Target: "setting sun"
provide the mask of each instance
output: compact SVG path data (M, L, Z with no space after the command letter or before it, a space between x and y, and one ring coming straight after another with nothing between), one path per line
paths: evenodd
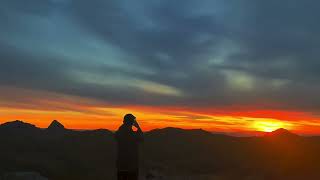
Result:
M280 128L286 128L284 124L285 123L279 122L265 121L261 121L259 122L255 122L254 124L254 128L260 131L267 132L271 132Z

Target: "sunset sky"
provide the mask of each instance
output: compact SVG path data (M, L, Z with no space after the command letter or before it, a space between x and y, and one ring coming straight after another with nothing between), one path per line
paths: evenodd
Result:
M0 123L18 119L35 124L39 127L47 127L53 119L57 119L68 128L79 129L92 129L103 128L114 130L120 125L124 114L133 112L145 130L170 126L192 129L198 129L235 134L251 134L257 131L271 131L282 127L297 133L309 135L320 134L320 62L319 58L320 36L319 9L320 1L282 0L143 0L136 1L126 0L0 0Z

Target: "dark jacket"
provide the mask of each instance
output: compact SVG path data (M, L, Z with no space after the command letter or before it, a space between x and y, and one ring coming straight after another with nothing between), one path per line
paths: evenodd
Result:
M135 131L132 130L132 127L125 124L121 125L118 130L115 134L115 136L117 143L117 159L116 163L118 171L138 172L139 168L139 145L143 140L143 133L141 130Z

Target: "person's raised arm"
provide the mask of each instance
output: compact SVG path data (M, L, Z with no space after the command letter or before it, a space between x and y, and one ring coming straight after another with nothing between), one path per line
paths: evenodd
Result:
M136 134L138 138L138 140L143 141L144 138L142 129L141 128L136 120L135 121L133 125L135 125L133 126L137 128Z

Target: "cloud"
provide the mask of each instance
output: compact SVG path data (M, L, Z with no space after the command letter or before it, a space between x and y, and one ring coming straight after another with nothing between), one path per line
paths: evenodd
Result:
M288 110L293 109L316 112L320 104L320 100L317 95L319 90L319 71L318 50L320 25L316 22L319 14L316 8L320 3L294 0L275 1L251 0L226 2L221 0L195 1L145 0L137 2L128 1L82 0L31 0L26 6L17 0L5 0L0 3L0 21L1 25L0 48L0 81L1 85L39 90L43 90L101 100L113 104L185 106L210 107L217 107L234 105L245 106L264 104L263 108ZM270 102L266 108L265 102Z

